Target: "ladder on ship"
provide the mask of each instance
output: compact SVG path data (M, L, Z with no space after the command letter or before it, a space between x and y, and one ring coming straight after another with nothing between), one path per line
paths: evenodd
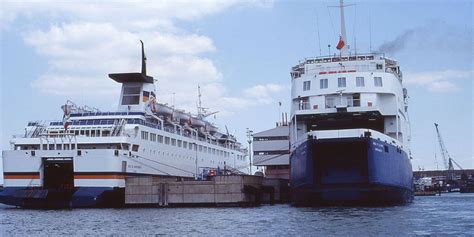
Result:
M123 129L123 128L127 123L125 119L121 119L118 123L117 120L114 125L114 127L112 131L111 136L119 136Z

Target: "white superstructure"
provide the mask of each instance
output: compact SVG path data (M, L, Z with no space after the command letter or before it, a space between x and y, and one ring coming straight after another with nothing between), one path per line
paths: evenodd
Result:
M292 68L292 105L293 125L298 125L292 129L293 138L295 142L309 132L319 130L325 130L367 127L385 134L394 142L407 149L409 141L409 123L407 111L407 92L402 86L402 75L397 61L386 57L382 54L358 54L355 55L324 57L306 59L299 64ZM298 122L298 116L304 120L312 115L329 115L324 117L329 121L316 121ZM350 115L345 122L335 118L332 125L330 114L335 116ZM362 126L356 126L358 121Z
M30 122L22 135L14 137L11 141L11 150L3 151L4 187L44 187L46 161L53 165L62 164L61 161L70 162L72 168L73 182L74 187L124 187L126 175L148 175L186 177L192 178L197 177L206 169L246 170L248 166L247 152L233 136L219 131L215 126L204 119L210 114L200 107L197 116L156 102L154 79L146 75L145 59L143 54L142 73L125 73L108 75L114 80L123 84L117 112L103 112L87 107L80 107L68 101L62 108L64 112L64 120L41 122ZM58 185L65 185L69 182L63 182ZM58 172L51 168L51 172Z
M298 140L305 139L311 131L325 130L325 137L330 130L334 130L334 137L337 137L337 130L342 129L370 128L387 136L386 140L408 150L410 128L407 110L407 91L402 86L402 75L397 61L386 57L382 54L368 53L370 54L342 55L312 58L308 58L292 68L292 126L291 130L292 144L296 144Z

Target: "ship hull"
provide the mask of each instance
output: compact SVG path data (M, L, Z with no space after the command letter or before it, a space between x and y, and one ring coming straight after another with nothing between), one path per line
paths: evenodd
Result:
M101 207L120 207L124 206L124 188L100 187L84 187L69 189L53 189L37 188L15 187L5 187L0 194L0 203L8 205L26 208L78 208Z
M413 188L411 163L406 153L392 144L368 137L356 137L358 138L316 139L309 139L297 147L292 153L290 158L291 166L291 175L290 179L292 192L292 204L298 206L339 205L388 205L408 203L413 200Z

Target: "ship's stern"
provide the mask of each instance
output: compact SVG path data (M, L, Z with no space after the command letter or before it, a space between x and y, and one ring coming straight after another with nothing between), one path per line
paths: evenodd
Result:
M124 202L124 175L117 175L118 172L83 172L87 170L94 170L93 164L101 165L102 169L120 169L122 164L114 154L113 150L84 150L80 152L76 150L47 151L43 150L12 150L3 152L4 182L4 187L0 195L0 203L13 206L29 208L60 208L83 207L113 207L122 206Z
M297 205L330 205L334 204L341 205L382 205L411 202L413 198L411 165L406 155L400 148L382 141L368 137L353 137L351 138L316 139L311 138L304 142L293 151L290 158L291 166L291 174L292 204Z

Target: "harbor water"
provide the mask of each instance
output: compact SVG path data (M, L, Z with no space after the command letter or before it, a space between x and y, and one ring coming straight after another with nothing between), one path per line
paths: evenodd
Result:
M223 235L304 236L310 235L367 236L388 236L425 235L461 235L474 236L474 194L449 193L438 196L429 196L417 197L413 203L408 205L387 207L335 207L313 208L296 208L289 205L280 205L240 208L144 208L98 209L44 210L31 210L0 206L0 236L61 235L133 235L185 235L208 236Z

